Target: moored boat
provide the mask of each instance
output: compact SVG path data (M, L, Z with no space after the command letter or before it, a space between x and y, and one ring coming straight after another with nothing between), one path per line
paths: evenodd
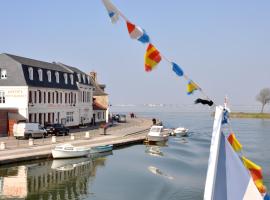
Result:
M174 129L171 134L174 136L176 135L181 136L187 136L188 134L189 129L188 129L184 127L179 127L175 129Z
M155 126L152 126L148 134L147 135L147 140L151 142L151 141L154 142L160 142L167 141L169 136L169 132L168 130L164 130L163 127L164 126L159 126L153 125Z
M53 158L72 158L88 156L90 153L91 148L87 147L74 147L73 145L69 144L60 144L62 145L58 145L53 149L52 150L52 154Z
M101 153L105 152L112 151L113 147L113 145L104 145L100 146L92 147L90 151L91 154Z

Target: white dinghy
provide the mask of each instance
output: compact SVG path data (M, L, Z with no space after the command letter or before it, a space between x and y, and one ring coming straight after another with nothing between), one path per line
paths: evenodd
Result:
M53 149L52 150L52 154L53 158L71 158L82 157L90 155L90 152L91 148L87 147L74 147L73 145L69 144L60 144L62 145L58 145Z

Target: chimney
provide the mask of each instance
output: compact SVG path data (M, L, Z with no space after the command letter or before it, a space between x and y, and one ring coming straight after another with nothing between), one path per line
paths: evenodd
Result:
M91 72L90 73L91 78L92 77L95 82L97 82L97 73L93 71Z

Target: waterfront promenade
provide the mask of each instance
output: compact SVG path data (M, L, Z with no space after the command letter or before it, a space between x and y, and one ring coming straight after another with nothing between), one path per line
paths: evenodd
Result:
M142 142L145 138L146 134L151 126L153 120L144 118L127 118L127 123L117 123L112 127L108 128L105 136L103 133L103 129L96 129L90 130L86 128L84 129L80 129L72 130L70 135L66 136L60 136L56 137L56 143L52 143L52 137L48 137L43 139L34 139L34 145L29 146L29 140L17 140L13 137L7 138L9 137L0 138L0 143L4 142L6 147L5 149L0 151L0 164L7 164L38 159L47 158L51 158L51 149L57 145L63 143L70 143L75 146L83 146L92 147L96 146L109 144L113 144L115 148L129 144ZM86 132L89 132L89 137L86 137Z

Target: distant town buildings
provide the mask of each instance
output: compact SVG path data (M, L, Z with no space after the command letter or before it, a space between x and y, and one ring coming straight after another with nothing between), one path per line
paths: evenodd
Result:
M90 124L94 124L98 122L106 121L108 113L108 95L104 91L105 85L99 85L97 82L97 74L94 72L87 74L77 68L61 63L51 63L22 57L8 54L0 54L0 119L6 123L0 123L0 136L6 135L6 133L12 134L12 125L18 121L36 122L44 125L47 123L60 123L69 126L74 126Z

